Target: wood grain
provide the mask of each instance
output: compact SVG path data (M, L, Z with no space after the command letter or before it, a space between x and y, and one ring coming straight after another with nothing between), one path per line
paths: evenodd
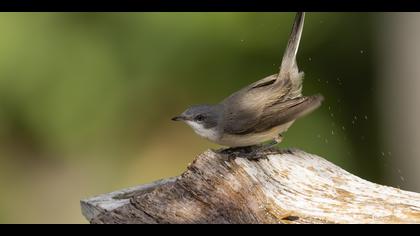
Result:
M81 201L82 212L90 223L220 223L420 223L420 194L372 183L353 175L320 157L297 150L282 150L272 149L260 155L266 156L257 160L246 159L245 154L237 153L232 157L217 151L209 150L199 155L181 176L98 196Z

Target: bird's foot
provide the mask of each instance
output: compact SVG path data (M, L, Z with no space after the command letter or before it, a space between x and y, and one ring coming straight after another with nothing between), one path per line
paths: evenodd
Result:
M267 154L269 154L270 149L276 145L277 144L279 144L275 141L273 141L267 144L257 146L255 149L250 152L248 152L245 157L251 160L257 160L263 158L267 158Z
M240 157L242 156L248 159L253 160L257 160L262 158L266 158L268 153L270 153L270 149L274 147L276 145L281 142L283 137L280 134L277 138L270 142L266 144L255 145L251 146L239 147L234 147L221 150L220 153L224 155L229 158Z
M227 148L220 151L220 153L227 157L228 158L234 158L240 156L248 156L250 152L251 154L252 152L256 151L254 150L259 148L260 147L256 145L254 146L236 147Z
M246 158L250 160L256 160L264 158L266 158L268 150L276 144L273 143L268 143L270 144L262 145L258 145L241 147L229 148L221 150L219 153L223 155L224 158L229 159L233 158L240 157Z
M272 152L274 151L269 149L271 149L276 145L282 141L283 137L283 136L279 134L277 138L266 144L257 146L257 148L247 154L247 158L251 160L255 160L263 158L267 158L267 154L270 154L270 150Z

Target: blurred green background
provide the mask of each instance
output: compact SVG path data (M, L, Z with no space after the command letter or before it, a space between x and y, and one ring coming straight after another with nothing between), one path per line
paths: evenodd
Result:
M192 130L184 124L173 122L169 119L192 104L216 103L240 88L263 77L276 73L291 29L295 13L0 13L0 223L86 223L80 212L79 200L90 196L181 174L198 153L218 146L196 136ZM296 122L285 135L284 142L278 147L295 147L322 156L349 171L371 181L385 184L386 159L390 154L380 139L379 117L375 97L375 49L373 45L372 13L308 13L298 58L299 68L305 72L304 95L322 93L326 101L321 108Z

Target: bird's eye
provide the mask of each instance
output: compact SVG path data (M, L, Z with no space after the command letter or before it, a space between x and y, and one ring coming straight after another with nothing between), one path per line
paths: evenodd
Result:
M194 119L197 121L203 121L205 117L202 115L197 115Z

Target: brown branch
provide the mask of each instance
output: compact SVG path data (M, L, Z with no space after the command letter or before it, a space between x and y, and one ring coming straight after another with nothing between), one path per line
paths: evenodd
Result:
M196 159L181 176L141 186L102 195L81 201L83 215L92 223L420 223L420 194L371 183L349 173L320 157L297 150L280 151L273 150L263 158L256 160L251 160L238 156L233 158L229 158L217 151L208 150Z

